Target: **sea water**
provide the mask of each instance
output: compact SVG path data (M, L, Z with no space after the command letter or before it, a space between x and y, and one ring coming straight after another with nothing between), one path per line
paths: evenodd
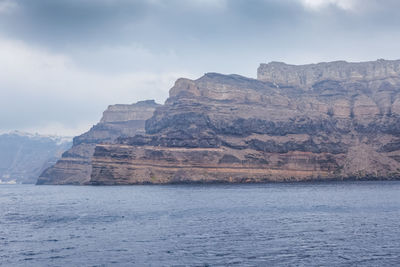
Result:
M9 266L222 266L230 265L245 266L387 266L400 265L400 182L349 182L206 185L130 186L97 187L89 186L58 186L0 185L0 265Z

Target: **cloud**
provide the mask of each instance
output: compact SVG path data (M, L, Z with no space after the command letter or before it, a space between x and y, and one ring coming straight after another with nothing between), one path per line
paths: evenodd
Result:
M106 106L115 103L131 103L141 99L154 98L159 102L164 101L175 79L181 77L196 78L207 72L235 73L255 78L257 65L261 62L280 61L296 64L336 60L360 61L381 58L395 59L400 58L400 52L397 45L400 41L400 1L396 0L218 0L80 0L0 0L0 131L7 129L39 129L46 132L59 129L66 132L97 122Z
M30 133L35 133L43 135L55 135L59 136L72 137L80 135L83 133L88 131L93 123L93 121L88 121L84 122L82 121L78 124L71 125L62 123L57 121L49 122L38 124L32 127L27 127L20 129L20 131ZM12 132L12 130L4 131L2 132L5 133Z
M16 129L26 131L36 128L39 133L48 133L52 130L57 133L80 133L83 124L90 125L95 123L99 120L103 110L110 104L117 103L132 103L145 99L155 99L159 102L163 102L168 95L168 91L177 78L185 76L194 76L186 72L145 72L141 71L112 73L107 74L83 69L76 65L73 60L66 55L47 52L37 48L33 48L19 41L0 39L0 46L0 97L0 120L2 129L12 130Z
M0 0L0 14L5 14L12 13L18 6L17 2L16 2L12 0Z
M356 6L358 4L358 0L300 0L302 4L308 8L315 10L328 7L331 6L336 6L341 9L346 10L353 10Z

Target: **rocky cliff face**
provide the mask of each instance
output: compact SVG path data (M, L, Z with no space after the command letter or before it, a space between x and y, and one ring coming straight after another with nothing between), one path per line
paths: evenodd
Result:
M376 61L356 63L349 63L345 61L338 61L334 62L313 64L297 66L298 65L290 65L279 62L273 62L266 64L261 64L258 69L257 77L259 80L273 82L273 83L285 86L299 86L305 89L311 89L314 84L326 80L333 80L343 82L371 81L375 80L395 78L400 75L400 60L395 60L391 61L381 59Z
M260 64L257 80L235 75L207 74L197 80L179 79L170 91L170 96L165 105L158 107L152 118L146 121L146 133L118 139L117 143L97 145L95 150L91 180L91 184L132 184L188 182L243 182L292 181L318 179L376 178L393 179L400 176L400 82L399 61L387 61L379 60L375 62L355 63L337 62L300 66L287 65L283 63Z
M37 184L84 184L90 181L91 168L91 163L93 154L96 144L111 143L118 137L122 137L133 136L139 133L144 133L145 120L151 117L155 109L158 105L152 100L138 102L138 103L130 105L111 105L103 114L102 120L87 132L74 138L72 148L65 152L57 163L44 171L37 180Z

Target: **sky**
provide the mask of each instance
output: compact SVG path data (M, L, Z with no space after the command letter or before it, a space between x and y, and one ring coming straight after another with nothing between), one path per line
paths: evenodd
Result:
M0 0L0 133L16 130L35 133L74 136L82 133L98 122L108 105L119 103L129 104L140 100L153 99L163 104L176 79L182 77L196 79L208 72L233 73L255 78L258 64L273 61L281 61L292 64L303 64L337 60L364 61L380 59L400 59L400 15L400 1L395 0L137 0Z

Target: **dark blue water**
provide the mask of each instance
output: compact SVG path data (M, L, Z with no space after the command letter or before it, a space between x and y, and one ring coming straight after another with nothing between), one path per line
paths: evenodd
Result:
M400 182L344 182L340 183L306 183L250 185L200 185L97 187L6 185L0 186L0 263L9 266L100 266L105 265L132 266L211 265L266 266L311 266L315 265L324 266L385 266L400 265Z

